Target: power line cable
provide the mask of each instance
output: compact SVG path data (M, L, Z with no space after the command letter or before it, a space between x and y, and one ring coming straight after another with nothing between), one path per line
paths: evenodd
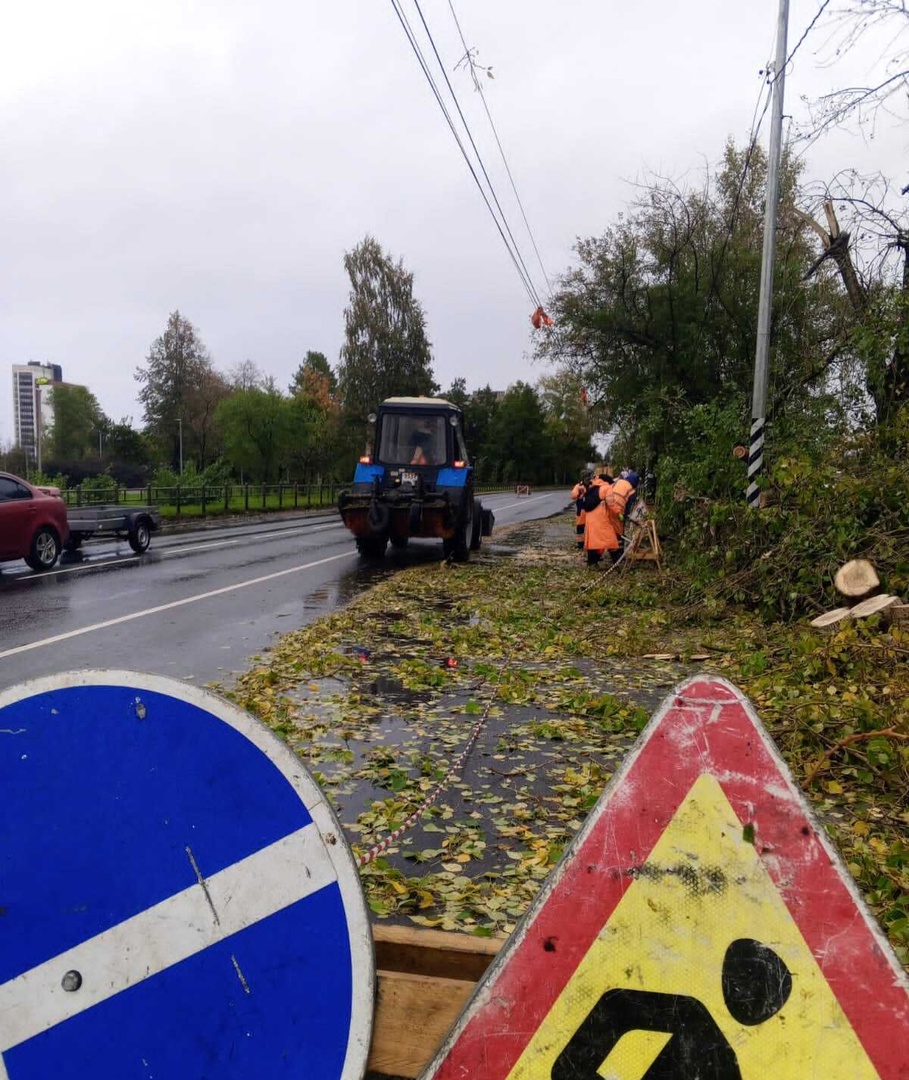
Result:
M552 293L552 286L545 268L521 199L519 194L492 116L481 84L474 75L475 86L479 93L506 171L509 179L542 273L550 294ZM449 6L469 63L470 63L470 51L454 8L452 0L449 0Z
M801 46L815 26L829 4L831 0L823 0L818 10L792 50L787 57L785 64L782 70L786 70ZM774 74L774 82L779 78L780 72Z
M499 200L469 126L436 45L420 6L419 0L412 0L418 13L444 79L462 122L501 218L525 275L530 283L536 305L541 306L540 298L534 285L532 277L521 254L520 250Z
M391 0L392 6L443 114L493 220L531 302L539 307L539 300L525 267L522 270L523 260L513 250L494 211L485 190L430 70L410 23L398 0Z
M521 254L520 249L514 236L473 136L455 91L448 77L447 71L436 46L434 39L422 11L419 0L413 1L432 49L447 86L488 187L499 213L502 224L507 232L517 259L520 263L525 277L531 288L533 302L538 306L542 306L540 298L534 285L532 277Z

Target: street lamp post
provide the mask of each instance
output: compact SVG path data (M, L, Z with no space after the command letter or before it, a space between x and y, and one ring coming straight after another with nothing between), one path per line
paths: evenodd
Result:
M179 433L179 474L182 478L183 468L183 447L182 424L182 418L177 418L177 421Z

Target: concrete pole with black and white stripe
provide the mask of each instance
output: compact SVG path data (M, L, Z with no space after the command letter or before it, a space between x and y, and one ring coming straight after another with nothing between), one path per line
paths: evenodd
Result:
M785 71L787 55L789 0L780 0L779 9L775 60L773 70L771 126L765 206L765 215L759 302L750 442L748 462L748 482L746 497L749 507L758 508L760 501L759 482L763 467L763 455L765 432L774 265L781 151Z

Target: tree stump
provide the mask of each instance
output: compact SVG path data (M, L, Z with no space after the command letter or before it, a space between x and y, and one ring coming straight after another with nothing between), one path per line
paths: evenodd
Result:
M880 581L872 564L865 559L857 559L846 563L837 571L834 581L835 587L841 594L854 602L859 601L867 597L880 586Z

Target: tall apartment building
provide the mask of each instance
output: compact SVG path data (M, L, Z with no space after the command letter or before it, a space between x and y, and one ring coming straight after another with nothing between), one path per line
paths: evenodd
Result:
M53 425L53 407L51 397L44 389L47 385L63 382L61 365L30 361L24 365L12 365L14 424L14 442L23 448L30 459L37 459L38 437L47 430Z

